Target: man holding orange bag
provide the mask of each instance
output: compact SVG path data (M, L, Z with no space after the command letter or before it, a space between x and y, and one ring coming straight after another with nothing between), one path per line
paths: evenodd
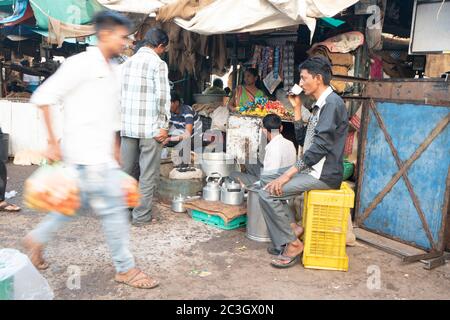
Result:
M77 172L81 197L101 217L104 231L116 271L115 281L139 288L149 289L156 287L159 283L134 266L134 259L129 249L129 229L128 212L123 187L124 175L119 166L120 144L120 83L111 59L123 52L127 44L131 26L130 21L122 15L109 11L97 13L95 20L98 42L98 47L90 47L87 51L67 59L54 75L41 85L32 97L32 102L42 109L49 139L48 159L52 161L62 160ZM48 265L43 258L43 247L70 217L59 212L52 212L31 232L24 238L24 245L28 250L32 262L38 269L46 269ZM64 107L63 133L61 147L54 133L49 106L62 103Z

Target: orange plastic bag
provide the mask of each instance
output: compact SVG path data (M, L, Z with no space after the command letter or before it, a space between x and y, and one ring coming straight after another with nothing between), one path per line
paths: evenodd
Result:
M80 195L76 170L63 164L59 163L52 165L43 165L36 171L25 181L24 200L26 206L32 209L43 212L55 211L69 216L74 215L81 206Z
M121 172L121 176L122 180L121 185L124 191L125 200L126 204L129 208L133 208L138 206L140 202L140 194L139 190L138 183L135 179L124 172Z

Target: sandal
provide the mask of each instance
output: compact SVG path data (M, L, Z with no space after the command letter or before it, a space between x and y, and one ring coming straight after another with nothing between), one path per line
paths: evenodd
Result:
M281 254L275 259L271 260L271 265L276 268L288 268L293 266L299 262L304 248L303 244L300 241L300 246L298 246L302 249L296 255L292 257L287 255L289 245L285 245L284 252Z
M139 269L135 268L126 273L116 274L115 279L116 282L125 284L135 288L144 289L151 289L156 287L160 284L157 280L153 279L147 275Z
M18 212L22 209L16 205L8 203L5 201L3 201L0 205L0 211L3 212L8 212L12 213L14 212Z
M300 260L300 255L302 254L300 254L294 257L289 257L282 255L278 256L277 259L275 259L271 261L271 265L276 268L288 268L293 266L299 262Z
M282 248L278 248L270 246L270 247L267 248L267 251L270 255L277 256L281 255L284 251L284 245Z

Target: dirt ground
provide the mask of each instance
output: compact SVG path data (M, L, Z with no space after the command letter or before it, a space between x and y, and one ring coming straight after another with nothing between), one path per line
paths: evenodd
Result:
M245 229L223 231L192 220L187 214L172 213L168 207L159 204L160 214L156 223L145 227L131 227L131 246L139 266L161 281L160 287L152 290L140 290L117 284L113 281L114 271L101 229L98 218L91 214L80 215L58 233L47 249L47 259L52 266L42 273L54 291L55 299L259 299L450 299L450 264L445 265L431 271L424 270L421 263L403 265L399 258L366 245L351 247L347 250L350 263L348 272L329 271L305 269L300 265L287 270L274 269L269 265L270 257L266 252L267 244L250 241L245 236ZM21 250L20 239L42 219L44 215L24 208L19 214L0 213L0 248L15 248ZM19 193L11 202L22 205L23 182L37 167L20 167L8 165L8 191L15 190ZM67 284L73 265L81 271L80 289L70 289ZM371 283L378 267L380 271L380 288L372 288Z

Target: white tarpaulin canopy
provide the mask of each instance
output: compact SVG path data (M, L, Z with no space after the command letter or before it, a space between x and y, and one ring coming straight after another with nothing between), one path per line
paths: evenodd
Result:
M199 10L192 19L186 20L175 18L175 22L184 29L206 35L215 34L249 32L282 28L305 23L313 32L316 24L316 18L331 17L359 1L357 0L231 0L216 0ZM113 10L129 12L150 13L155 12L164 5L174 2L174 0L99 0L100 3Z
M109 9L122 12L141 13L146 14L150 14L156 11L156 10L170 2L170 1L146 0L96 0L101 4Z

